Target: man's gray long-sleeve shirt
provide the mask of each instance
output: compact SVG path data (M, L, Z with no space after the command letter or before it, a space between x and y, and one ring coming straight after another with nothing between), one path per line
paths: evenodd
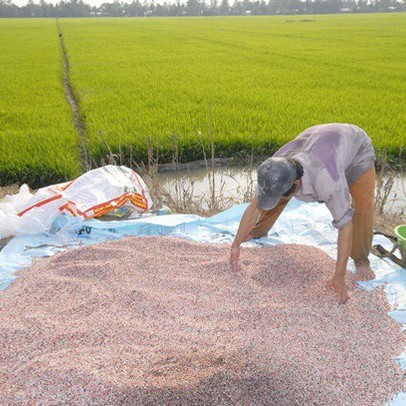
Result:
M286 144L275 153L273 157L289 157L301 163L304 171L301 185L295 197L300 200L308 202L324 202L332 214L334 227L341 228L350 222L354 213L351 203L351 198L349 189L353 182L366 172L374 165L375 155L371 140L362 129L354 125L333 123L331 124L318 125L307 129L300 134L292 141Z

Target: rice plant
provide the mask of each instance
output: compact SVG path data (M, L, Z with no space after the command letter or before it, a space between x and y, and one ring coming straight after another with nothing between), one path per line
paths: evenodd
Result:
M201 137L209 148L210 127L214 138L217 156L245 156L251 152L269 154L310 125L328 122L349 122L363 127L372 138L377 149L386 149L395 155L406 138L403 124L406 117L406 75L404 40L406 33L406 14L312 16L312 19L279 17L118 19L98 19L62 20L61 24L71 64L72 84L78 96L87 130L88 148L97 164L107 153L99 134L100 129L115 153L130 155L140 160L147 156L147 139L154 139L161 149L164 160L170 160L174 136L178 140L180 161L202 158Z
M80 173L78 157L79 143L72 119L69 105L66 101L62 84L62 57L60 51L58 34L55 27L55 21L47 19L11 20L2 19L0 23L0 179L0 185L28 182L34 187L72 178Z
M172 161L175 152L181 162L204 158L203 144L210 155L213 143L216 157L246 157L250 155L269 155L304 129L317 123L344 122L358 124L370 135L378 152L383 149L396 158L406 139L404 124L406 116L406 62L405 58L406 14L350 15L289 16L210 18L134 18L62 19L59 23L70 63L71 85L80 106L80 114L86 134L86 145L93 167L108 161L111 155L119 156L122 164L147 161L149 142L159 152L159 161ZM0 20L0 184L29 181L32 187L75 177L80 173L79 140L62 84L63 62L55 20L43 19Z

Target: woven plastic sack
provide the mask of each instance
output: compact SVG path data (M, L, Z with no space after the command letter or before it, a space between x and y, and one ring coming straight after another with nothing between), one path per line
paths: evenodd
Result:
M121 207L126 207L131 211L142 213L148 210L152 204L148 189L141 177L132 170L124 166L118 166L108 165L88 172L73 181L62 184L53 185L40 189L23 205L16 204L17 209L14 215L9 210L7 214L0 212L0 239L9 236L44 232L48 231L53 221L61 212L84 219L100 217ZM13 200L18 202L18 194Z

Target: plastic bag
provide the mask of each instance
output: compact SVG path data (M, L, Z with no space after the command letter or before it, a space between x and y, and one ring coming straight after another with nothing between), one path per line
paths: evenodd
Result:
M29 187L25 184L20 187L18 194L12 195L7 195L0 202L0 238L5 238L14 235L27 234L44 231L48 224L46 220L46 216L30 216L23 219L18 216L18 213L25 204L33 198L33 194L29 193ZM37 217L45 217L42 221Z
M33 195L28 196L25 189L15 196L3 198L2 205L5 200L14 202L12 210L9 203L5 203L4 209L0 209L0 239L13 235L17 235L37 233L48 231L56 217L61 213L79 217L80 219L97 218L102 216L121 207L126 207L133 212L143 213L151 207L152 203L147 186L139 175L132 170L124 166L118 166L108 165L88 172L73 181L62 184L53 185L40 189Z

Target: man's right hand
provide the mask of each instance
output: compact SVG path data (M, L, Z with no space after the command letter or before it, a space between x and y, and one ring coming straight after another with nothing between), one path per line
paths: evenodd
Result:
M329 279L326 285L327 288L332 290L336 292L339 305L340 304L345 304L346 302L349 298L347 291L347 287L345 281L344 276L338 276L334 275L333 277Z
M232 269L234 272L238 272L239 268L239 260L241 248L239 247L233 247L232 245L231 249L230 258L230 262Z

